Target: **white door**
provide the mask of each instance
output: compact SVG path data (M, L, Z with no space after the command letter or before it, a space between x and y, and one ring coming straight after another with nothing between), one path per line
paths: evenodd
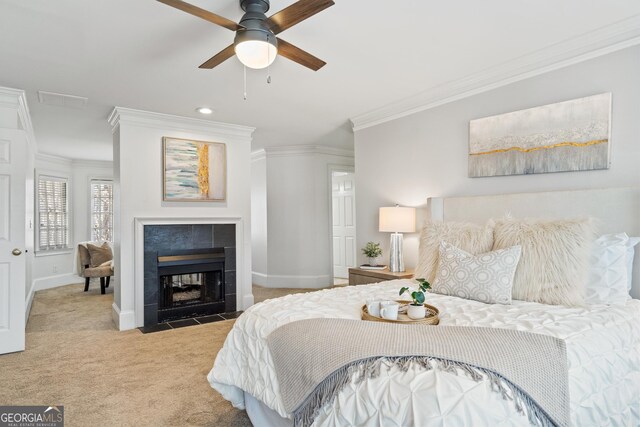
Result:
M345 172L333 172L332 177L332 208L333 230L333 246L334 278L348 278L348 267L355 267L356 259L356 249L355 245L356 237L355 210L355 187L354 174Z
M0 354L25 350L25 344L25 237L25 213L26 143L23 130L0 129Z

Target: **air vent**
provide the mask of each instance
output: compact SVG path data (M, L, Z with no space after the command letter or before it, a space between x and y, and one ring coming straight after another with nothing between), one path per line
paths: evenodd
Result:
M86 107L88 102L88 98L84 97L77 96L43 91L38 91L38 98L40 103L48 105L52 105L71 108L82 109Z

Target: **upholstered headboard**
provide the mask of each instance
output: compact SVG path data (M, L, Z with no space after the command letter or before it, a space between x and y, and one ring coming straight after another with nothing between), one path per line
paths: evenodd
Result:
M448 221L465 221L483 223L489 219L511 214L514 218L570 218L590 216L596 218L598 233L603 234L626 232L630 236L640 236L640 187L578 190L531 193L523 193L483 196L442 198L430 198L429 203L429 214L432 219ZM634 262L632 296L640 300L640 244L637 248Z

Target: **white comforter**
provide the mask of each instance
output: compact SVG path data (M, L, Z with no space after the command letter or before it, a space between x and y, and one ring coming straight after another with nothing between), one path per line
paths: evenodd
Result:
M630 300L626 305L571 308L516 301L511 305L492 305L429 293L426 301L440 309L441 325L495 327L530 331L566 339L569 367L571 418L573 426L640 426L640 300ZM403 374L396 369L384 370L380 377L358 384L354 381L342 391L333 403L325 407L314 423L314 427L355 425L362 426L497 426L528 425L527 417L515 411L513 404L491 390L488 381L474 382L463 374L455 375L435 369L426 371L415 368ZM248 309L236 322L216 360L208 377L209 383L237 408L244 409L243 390L257 398L284 417L288 416L283 407L271 357L265 340L269 333L280 326L297 320L322 317L359 319L361 306L370 298L395 299L400 288L409 281L395 280L376 284L338 288L311 293L291 295L257 304Z

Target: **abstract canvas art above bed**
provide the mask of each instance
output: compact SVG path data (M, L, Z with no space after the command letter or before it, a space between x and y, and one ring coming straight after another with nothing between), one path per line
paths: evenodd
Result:
M587 97L494 116L470 121L469 158L469 177L480 177L605 169L609 169L611 98L611 92Z
M226 146L222 143L200 141L163 137L163 201L224 201L226 197Z

